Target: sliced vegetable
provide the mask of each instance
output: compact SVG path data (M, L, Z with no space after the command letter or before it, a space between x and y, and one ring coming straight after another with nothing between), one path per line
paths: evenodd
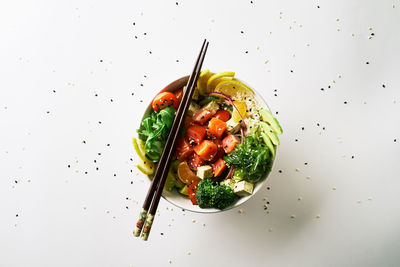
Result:
M280 143L279 139L276 133L275 132L267 123L260 121L259 125L260 123L261 128L264 132L271 140L274 145L278 146Z
M259 113L263 121L267 122L274 131L278 134L282 134L283 132L281 127L277 119L273 116L269 110L265 109L261 109L260 108Z
M204 165L204 163L205 163L203 159L195 153L191 153L193 154L189 156L188 160L188 164L190 168L194 171L197 171L198 167Z
M194 150L198 156L199 155L203 160L210 160L215 156L218 151L218 147L216 144L209 140L203 140L200 144L194 147Z
M158 112L163 109L167 107L173 107L176 111L180 102L178 100L174 93L168 92L163 92L159 94L154 98L152 105L154 111Z
M178 165L178 177L181 181L187 185L189 185L194 182L200 180L200 178L196 176L196 175L189 167L186 161L182 162Z
M193 116L193 121L194 121L200 124L205 124L213 115L213 113L209 110L203 109L199 109Z
M215 117L225 122L227 122L230 118L230 113L228 111L224 110L218 110L214 116Z
M178 103L180 103L183 95L183 89L179 89L174 92L174 93L178 101Z
M196 197L197 187L199 183L199 181L197 181L193 183L188 187L188 194L191 201L193 205L198 205L197 200L196 202Z
M192 153L193 151L192 145L191 147L189 143L185 138L179 138L177 141L176 151L176 155L179 160L182 161L186 160Z
M175 186L177 182L177 178L176 177L172 172L171 170L170 170L167 175L167 177L164 185L164 189L169 190L167 191L171 191Z
M192 143L198 144L203 140L206 133L206 130L204 126L196 125L192 125L194 126L191 126L186 129L186 133L185 137L188 139L189 143L190 144L194 144Z
M238 138L235 136L231 134L228 134L222 141L222 146L224 150L227 154L231 152L239 142Z
M217 118L213 117L209 122L207 130L207 135L211 138L221 138L222 134L226 131L227 127L226 123L223 121Z
M263 139L265 143L269 149L272 155L272 157L275 157L275 149L269 137L263 132L260 133L260 134Z
M221 99L221 97L213 96L206 96L201 100L199 101L199 105L202 106L206 105L207 104L212 101L220 101Z
M179 191L179 193L183 194L184 195L188 196L188 185L184 185Z
M216 177L220 176L225 169L226 168L226 164L224 160L221 158L219 159L213 164L212 165L214 176Z

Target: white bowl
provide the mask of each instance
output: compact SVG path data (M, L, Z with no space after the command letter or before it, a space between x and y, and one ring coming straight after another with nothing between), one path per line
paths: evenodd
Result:
M182 209L200 213L213 213L222 212L239 206L247 201L257 193L266 182L268 175L267 173L260 181L258 181L254 187L253 194L245 197L242 197L237 200L235 200L234 204L223 210L216 209L210 208L203 209L196 205L193 205L188 197L183 196L183 195L176 191L170 191L164 190L162 196L166 200L172 204ZM189 76L185 76L171 83L164 88L159 93L166 91L170 91L172 92L186 85L189 78ZM269 110L268 106L264 99L252 88L255 94L255 99L259 102L260 106ZM143 116L141 121L145 118L149 116L152 111L152 103L150 103ZM148 181L150 185L150 179L146 181ZM272 167L274 162L273 162L271 166Z

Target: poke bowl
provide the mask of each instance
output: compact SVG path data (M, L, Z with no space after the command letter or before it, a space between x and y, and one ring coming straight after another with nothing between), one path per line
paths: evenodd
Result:
M273 117L266 102L257 91L238 79L234 77L234 72L213 73L206 70L201 73L189 108L185 118L185 125L181 131L162 195L165 200L182 209L202 213L212 213L224 211L238 206L246 202L259 191L266 182L276 156L277 147L280 143L277 135L282 133L282 129L277 119ZM161 90L148 106L143 115L138 128L138 137L133 139L133 143L139 158L138 169L149 178L145 180L150 182L160 156L182 94L190 76L185 76L174 81Z

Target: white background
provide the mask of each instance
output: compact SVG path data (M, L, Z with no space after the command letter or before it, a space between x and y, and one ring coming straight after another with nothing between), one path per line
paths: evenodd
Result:
M246 0L232 1L138 1L3 1L0 8L0 253L0 266L289 266L395 266L400 264L400 211L399 204L400 176L400 74L400 4L399 0L277 1ZM135 155L131 143L142 112L155 94L167 84L191 71L204 37L211 43L203 66L214 72L235 71L237 77L247 82L262 94L285 129L276 161L266 187L241 207L219 214L207 215L184 212L162 200L148 243L134 238L132 232L148 185L135 167ZM269 202L268 209L264 210L265 196Z

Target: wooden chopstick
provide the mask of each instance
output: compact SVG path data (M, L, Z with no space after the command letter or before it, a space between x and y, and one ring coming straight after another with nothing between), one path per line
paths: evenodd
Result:
M190 76L180 104L177 111L168 137L159 162L156 169L154 176L147 194L134 231L133 234L138 237L143 227L143 231L141 237L143 240L147 240L149 235L154 218L161 196L169 169L170 164L172 159L179 133L184 121L184 116L189 106L194 90L204 59L208 47L208 43L205 39L204 41L194 67L193 71ZM148 212L149 207L150 207L150 211Z

